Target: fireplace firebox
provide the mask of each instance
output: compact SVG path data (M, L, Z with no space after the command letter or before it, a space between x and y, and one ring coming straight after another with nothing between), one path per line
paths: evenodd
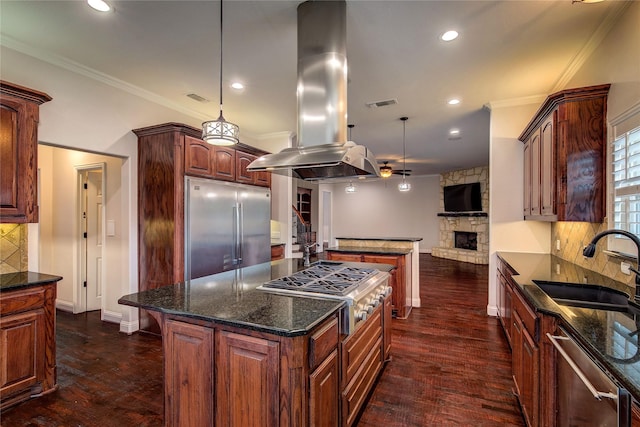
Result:
M475 232L454 231L454 240L455 248L461 249L472 250L477 251L477 233Z

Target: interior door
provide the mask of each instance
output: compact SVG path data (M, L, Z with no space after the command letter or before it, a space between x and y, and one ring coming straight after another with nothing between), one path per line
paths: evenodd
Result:
M83 273L83 284L85 292L85 310L89 311L101 309L101 302L103 291L102 275L103 251L103 213L102 186L103 176L101 168L81 172L83 181L83 237L85 241L82 267Z

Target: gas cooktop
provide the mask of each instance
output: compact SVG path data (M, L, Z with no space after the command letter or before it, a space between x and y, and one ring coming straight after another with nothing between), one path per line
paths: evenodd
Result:
M263 289L264 288L311 292L341 296L346 295L358 288L359 285L378 273L376 269L348 267L339 264L320 262L306 269L292 275L272 280L262 285Z

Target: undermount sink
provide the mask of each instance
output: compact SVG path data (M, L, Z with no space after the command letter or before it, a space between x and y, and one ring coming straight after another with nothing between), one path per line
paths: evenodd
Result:
M533 280L534 283L558 304L600 309L620 311L628 311L630 302L629 295L623 292L614 289L596 285L543 281Z

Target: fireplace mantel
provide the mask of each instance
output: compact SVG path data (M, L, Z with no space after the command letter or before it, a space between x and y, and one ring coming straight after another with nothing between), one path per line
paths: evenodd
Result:
M442 217L488 217L488 213L486 212L443 212L441 213L437 213L437 216Z

